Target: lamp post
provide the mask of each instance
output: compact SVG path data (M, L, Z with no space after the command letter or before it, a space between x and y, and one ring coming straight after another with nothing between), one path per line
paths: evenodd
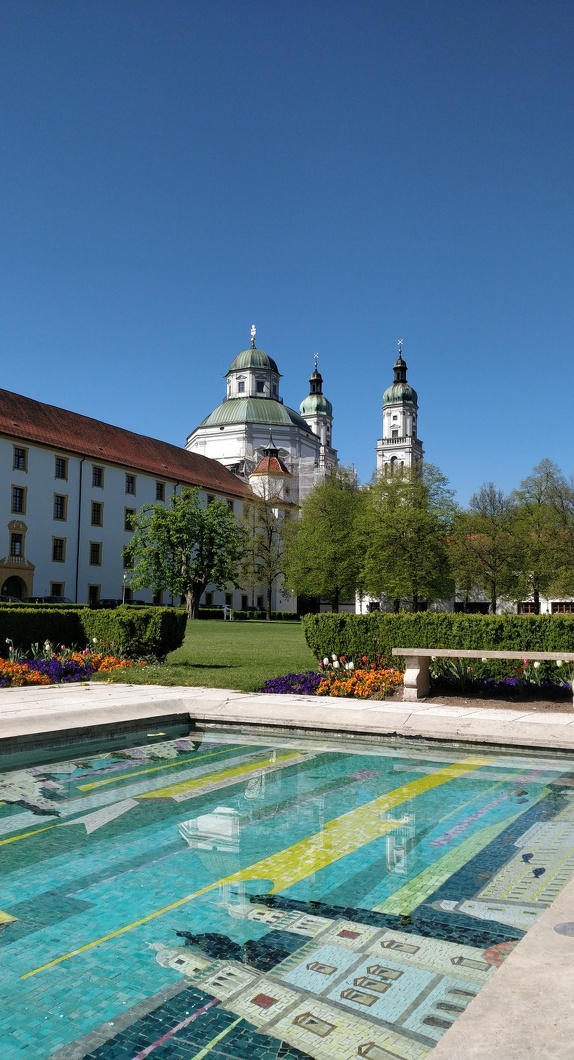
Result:
M122 591L122 605L126 604L125 603L126 584L128 576L127 572L124 572L123 576Z

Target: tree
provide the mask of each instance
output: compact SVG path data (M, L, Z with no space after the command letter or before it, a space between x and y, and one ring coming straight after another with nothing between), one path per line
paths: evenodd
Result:
M338 611L340 602L353 597L358 585L359 557L354 531L359 501L359 493L354 474L343 468L335 468L303 500L300 521L290 523L286 544L286 586L295 593L329 599L333 611Z
M418 611L421 602L452 595L453 587L447 553L446 539L455 511L453 495L444 476L432 464L416 465L410 468L401 468L381 476L364 491L361 516L359 522L359 538L363 555L361 582L363 590L374 597L386 596L394 600L397 611L402 599L410 599L413 611Z
M484 591L489 599L491 614L496 613L498 598L516 590L519 561L516 540L513 534L513 506L510 500L491 482L485 484L471 497L468 511L458 513L449 538L449 555L453 574L457 583L463 586L467 592L471 586Z
M276 498L267 498L263 496L257 496L245 503L242 524L245 531L245 547L239 570L239 577L242 587L254 591L259 587L264 588L266 600L266 619L271 620L272 593L274 588L284 574L284 564L285 516Z
M158 591L165 590L185 598L189 618L196 617L200 597L210 583L222 590L228 582L235 582L236 570L242 553L244 536L227 504L218 498L204 508L199 489L193 488L171 495L169 507L159 504L145 505L133 520L134 535L126 549L126 555L134 567L130 585L135 589L148 588Z
M573 525L572 510L573 493L559 469L552 461L545 459L533 469L531 473L511 496L513 507L512 530L517 550L518 566L516 588L518 598L532 597L535 613L540 613L540 597L549 593L553 584L569 576L572 564L564 562L573 554L572 529ZM573 587L570 575L570 592Z

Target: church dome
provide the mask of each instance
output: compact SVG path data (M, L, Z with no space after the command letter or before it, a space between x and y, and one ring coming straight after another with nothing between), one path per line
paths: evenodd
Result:
M279 374L277 365L273 358L263 351L254 347L251 347L240 352L233 360L229 368L228 372L251 369L270 370Z
M318 414L324 414L332 417L332 403L321 393L309 394L301 403L299 410L302 416L312 416Z
M411 403L418 406L418 399L417 392L405 381L401 381L392 383L386 390L383 395L383 405L398 403Z
M308 433L312 433L311 429L302 417L296 412L274 399L257 397L240 397L228 399L221 404L207 417L201 422L200 427L220 427L248 423L260 424L271 427L288 426L295 426ZM256 350L243 351L245 355L252 353L263 353ZM273 360L267 358L273 364Z

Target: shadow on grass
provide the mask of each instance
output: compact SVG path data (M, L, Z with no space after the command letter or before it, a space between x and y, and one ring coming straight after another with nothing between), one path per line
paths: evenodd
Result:
M186 669L200 669L205 670L228 669L238 668L232 664L197 663L193 663L188 661L176 662L178 661L171 661L165 665L171 668Z

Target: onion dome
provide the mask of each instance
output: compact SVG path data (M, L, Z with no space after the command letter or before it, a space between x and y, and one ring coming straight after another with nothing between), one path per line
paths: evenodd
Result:
M322 390L323 380L316 363L313 373L310 377L310 394L301 402L299 410L302 416L312 416L318 414L324 414L328 416L332 416L332 403L323 395Z
M407 366L406 362L402 359L402 347L399 343L399 355L394 365L394 378L393 382L385 391L383 395L383 405L402 403L410 403L418 407L418 399L417 392L408 384L406 376Z

